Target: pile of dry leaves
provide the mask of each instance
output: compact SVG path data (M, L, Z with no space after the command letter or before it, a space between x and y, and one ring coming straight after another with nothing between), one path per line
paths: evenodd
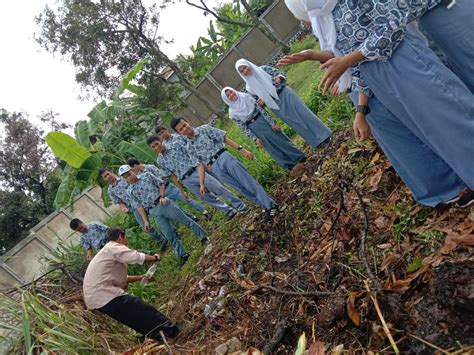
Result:
M165 352L213 352L217 348L222 353L232 353L221 346L234 337L243 344L237 353L259 349L265 353L293 353L298 346L298 339L305 332L310 353L353 351L414 352L422 353L468 351L468 346L474 344L474 283L473 279L474 211L445 207L430 209L417 205L384 156L371 141L361 144L353 142L346 133L340 133L322 149L312 153L306 163L278 182L271 193L280 205L280 214L269 222L259 211L254 211L212 233L216 237L198 264L199 271L193 279L183 280L166 306L171 319L181 320L183 331L179 338L167 347L161 348Z

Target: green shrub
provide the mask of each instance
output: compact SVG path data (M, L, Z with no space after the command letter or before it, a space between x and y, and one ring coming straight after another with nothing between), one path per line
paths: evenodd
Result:
M316 40L314 34L310 33L303 38L299 41L293 43L290 47L290 53L300 52L300 51L308 49L312 49L316 47L318 44Z

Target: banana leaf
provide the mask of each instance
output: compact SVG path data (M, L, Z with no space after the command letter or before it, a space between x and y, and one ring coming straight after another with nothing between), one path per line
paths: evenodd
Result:
M145 64L149 63L151 59L149 58L144 58L137 63L122 79L117 89L114 94L113 99L115 100L119 100L119 96L127 89L128 89L129 84L133 79L142 69Z
M127 154L131 157L133 157L145 163L153 163L155 159L156 155L154 151L150 149L148 145L145 140L131 143L124 141L120 142L117 148L119 152Z
M93 174L97 175L97 173L100 167L102 162L102 155L97 153L90 156L90 157L86 159L78 170L76 176L77 179L83 182L89 182L91 178L91 175L94 179L95 177Z
M81 145L72 137L65 133L61 132L51 132L46 135L45 140L55 156L60 159L63 160L71 166L75 168L80 168L84 161L91 156L87 149Z
M90 148L91 144L89 138L91 135L87 121L83 120L76 122L76 124L74 130L75 136L77 141L83 146L87 148Z

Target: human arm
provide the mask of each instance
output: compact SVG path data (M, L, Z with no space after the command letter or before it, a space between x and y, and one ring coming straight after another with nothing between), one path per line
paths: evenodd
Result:
M242 153L246 158L253 159L253 153L247 150L240 145L234 141L227 137L225 137L224 142L227 145L231 147L236 149Z
M165 205L169 202L168 201L166 198L166 187L164 183L162 185L161 183L159 190L160 188L160 196L159 201L160 205Z
M91 261L93 257L93 250L94 249L90 248L88 250L87 248L86 255L86 259L87 261Z
M353 125L353 130L355 137L359 140L363 140L367 139L370 135L371 130L366 120L366 114L362 112L356 112L355 119ZM368 106L369 97L363 93L359 93L358 106Z
M200 188L200 194L203 195L207 194L207 190L205 186L205 168L204 164L199 164L197 167L198 172L199 176Z
M341 57L336 57L329 60L324 63L319 67L325 71L325 73L319 84L319 89L323 88L323 94L326 94L326 92L331 90L337 83L337 81L344 73L348 69L359 62L365 60L365 57L357 50L349 54Z
M234 120L241 131L246 135L253 140L256 140L257 138L253 132L249 129L245 123L240 120L234 119Z
M279 69L269 66L262 66L261 68L268 74L273 78L274 83L275 87L279 88L278 87L286 85L286 77L283 71Z
M174 173L173 175L172 173L171 178L173 182L179 190L184 198L187 200L188 198L187 194L184 189L182 182L181 182Z
M309 49L305 50L295 53L286 55L280 59L276 65L279 67L297 63L309 60L312 61L317 61L323 63L330 59L334 58L334 54L329 51L317 51Z
M129 209L124 202L120 201L119 204L120 210L125 213L129 212Z
M146 231L148 231L150 227L150 226L147 214L144 208L142 207L138 207L137 210L141 217L142 217L143 223L143 229Z

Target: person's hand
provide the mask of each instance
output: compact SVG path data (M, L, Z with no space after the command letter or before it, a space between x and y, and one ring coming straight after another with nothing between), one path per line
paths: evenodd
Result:
M212 164L206 164L205 166L207 171L210 172L212 172Z
M272 130L276 132L279 131L281 131L281 127L277 124L273 124L272 126Z
M361 141L366 139L370 136L371 132L370 128L366 121L365 114L361 112L357 112L355 118L353 125L353 132L356 138Z
M261 148L263 147L263 141L261 139L257 138L255 141L256 145Z
M200 194L202 195L206 195L207 193L207 189L204 185L200 185Z
M304 50L297 53L295 53L283 56L277 63L276 66L279 67L297 63L308 60L313 60L313 57L314 51L309 49L308 50Z
M148 220L144 220L146 221L143 221L144 225L143 227L144 231L148 232L150 228L150 225Z
M86 260L89 262L93 259L94 255L93 254L89 254L89 252L86 256Z
M345 56L341 57L337 57L329 60L323 64L320 65L320 68L326 70L325 74L321 80L319 84L319 89L323 88L323 94L332 89L334 85L336 85L337 81L342 75L352 64L349 59Z
M120 210L125 213L127 213L131 210L129 208L124 205L120 205Z
M168 204L168 199L165 197L161 197L159 200L160 205L164 206Z
M342 92L339 91L339 86L336 84L332 87L331 92L331 96L335 96L334 97L342 95Z
M262 98L258 98L257 103L259 106L264 106L265 104L264 100Z
M274 79L276 85L280 85L281 81L281 77L279 76L275 76Z
M253 153L245 149L243 149L241 150L244 156L249 159L253 159L254 155L253 157Z
M161 256L158 254L156 254L152 255L156 257L156 261L154 262L159 262L161 260Z

